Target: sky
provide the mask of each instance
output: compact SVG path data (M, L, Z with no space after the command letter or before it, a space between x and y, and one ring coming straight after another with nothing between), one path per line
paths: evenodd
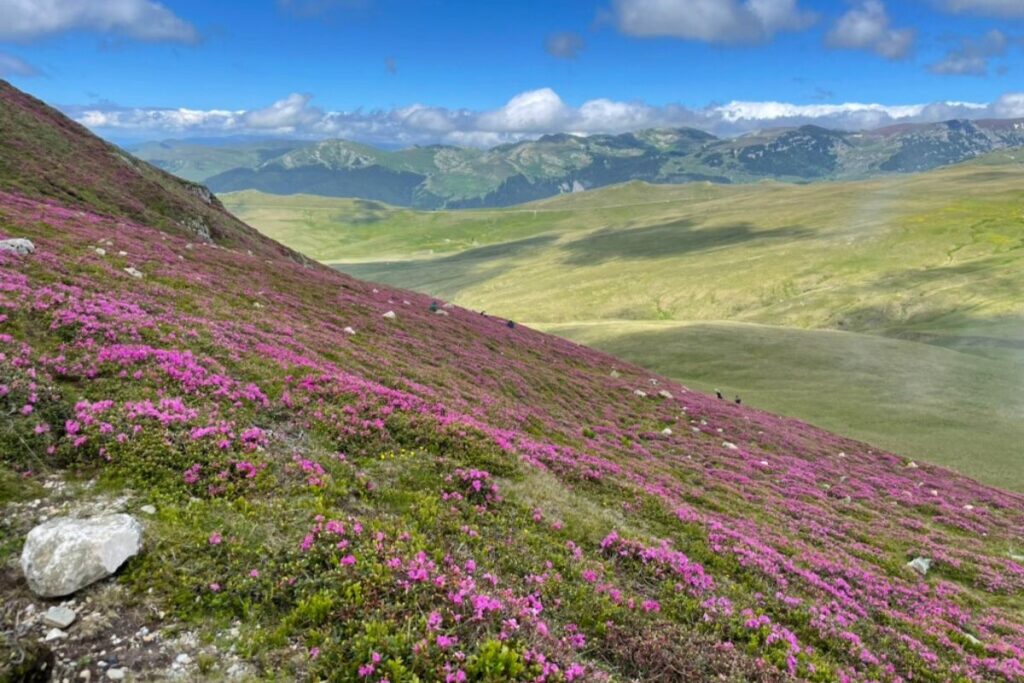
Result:
M0 0L0 77L58 107L102 135L118 141L233 136L352 139L382 146L440 143L486 146L552 132L615 133L660 126L693 126L726 136L762 128L809 123L848 129L954 118L1024 118L1024 0L216 0Z

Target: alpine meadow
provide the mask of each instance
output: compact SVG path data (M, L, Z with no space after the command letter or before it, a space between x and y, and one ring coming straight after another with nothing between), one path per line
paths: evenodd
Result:
M0 0L0 683L206 682L447 683L1024 683L1024 90L1024 6L1017 0L584 0L567 3L383 0Z

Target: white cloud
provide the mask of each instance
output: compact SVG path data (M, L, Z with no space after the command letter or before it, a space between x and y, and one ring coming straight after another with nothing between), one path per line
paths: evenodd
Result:
M971 13L985 16L1006 17L1024 17L1024 3L1019 0L940 0L940 6L950 12L957 13Z
M308 105L313 96L306 94L293 93L285 98L277 101L265 108L246 112L242 117L242 125L250 129L289 133L314 124L323 119L323 111Z
M1024 92L1003 94L992 106L992 113L997 118L1024 118Z
M885 7L881 0L858 0L853 8L839 18L827 36L826 41L828 45L836 48L868 50L890 60L898 60L907 57L912 49L916 32L912 29L893 29Z
M0 77L20 76L27 77L39 75L40 72L30 64L19 58L8 53L0 52Z
M551 56L563 59L575 59L583 49L585 45L583 38L576 33L572 32L560 32L549 35L545 40L544 47L546 52Z
M522 93L498 109L483 111L414 105L387 110L367 111L324 111L312 105L309 95L292 94L267 107L251 111L220 109L209 110L100 107L69 107L66 111L81 123L101 133L124 138L144 138L237 135L284 135L306 139L341 138L388 147L438 143L484 147L560 132L584 134L627 132L656 127L695 127L720 135L735 135L758 129L812 124L844 130L862 130L900 123L934 122L956 118L1024 118L1024 93L1007 93L993 103L944 102L898 105L871 103L813 104L737 101L693 109L676 104L655 106L642 102L625 102L599 98L572 107L547 88Z
M929 70L933 73L947 75L970 75L983 76L988 74L990 58L1005 56L1009 43L1008 37L999 30L993 29L978 40L966 38L960 40L958 47L949 50L942 60L929 66Z
M671 37L713 43L741 43L766 41L779 32L801 30L814 23L815 15L800 8L797 0L615 0L613 8L617 25L623 33L640 37Z
M481 129L497 132L523 132L527 133L544 132L563 128L568 121L570 113L569 108L551 88L543 88L538 90L528 91L515 96L504 107L482 114L479 119Z
M145 41L162 41L192 43L198 41L199 35L194 27L154 0L0 0L0 40L26 41L71 30L86 30L114 34Z

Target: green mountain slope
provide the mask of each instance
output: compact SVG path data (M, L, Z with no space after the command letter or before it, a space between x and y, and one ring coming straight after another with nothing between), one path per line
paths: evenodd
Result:
M267 139L256 141L228 141L214 142L179 140L168 140L143 143L126 148L134 155L186 180L201 182L210 177L237 168L254 168L264 162L303 144L297 141Z
M420 212L321 198L271 196L246 193L225 196L226 203L268 234L359 277L405 286L569 335L706 389L715 384L757 399L759 406L792 414L1002 483L1024 488L1019 445L1024 439L1024 397L1016 389L1024 375L1024 298L1019 275L1024 264L1024 163L1006 153L938 171L876 180L794 186L771 183L734 187L695 184L675 187L629 184L503 210ZM694 339L699 327L684 327L671 334L658 324L733 321L767 326L763 358L749 327L713 341L732 353L730 362L708 356L700 342L688 354L675 345L674 362L658 350L668 339ZM922 393L911 379L924 365L896 373L908 358L932 347L936 390ZM803 330L827 330L875 335L896 341L870 345L879 365L850 366L851 354L868 343L863 336L819 337ZM809 366L801 345L816 349L817 365L832 368L827 374ZM820 396L837 396L828 409L814 410ZM871 376L876 371L892 383L883 387ZM771 385L788 376L787 389Z
M504 206L635 180L657 183L708 181L721 184L753 182L764 179L801 182L858 178L925 170L960 162L997 150L1024 145L1024 121L955 121L943 123L895 127L859 133L828 130L815 126L764 131L724 140L694 129L647 130L629 134L580 136L562 134L481 150L439 146L418 147L390 152L342 140L331 140L303 145L257 161L251 144L219 147L172 147L169 153L159 145L138 148L136 154L162 167L208 183L217 193L252 189L275 194L309 194L366 199L419 208L475 208ZM223 168L235 157L239 159L235 168ZM205 176L197 171L201 167L209 168Z
M429 296L360 281L320 265L299 263L283 249L256 254L238 243L199 243L163 213L180 201L175 186L153 190L143 208L164 219L156 227L125 218L113 195L87 200L97 183L62 201L43 196L39 176L4 167L0 195L0 239L30 239L34 253L0 252L0 676L9 680L303 680L473 683L782 682L1015 681L1024 673L1024 497L785 418L716 399L602 353L457 306L432 307ZM18 559L26 534L43 520L63 515L87 517L114 510L137 515L143 543L117 572L63 600L79 615L63 635L50 636L42 615L55 603L31 592ZM59 147L81 151L79 132L33 99L0 99L8 139L39 156ZM146 188L152 172L107 155L89 160L96 176ZM239 222L235 239L270 245ZM76 192L66 177L57 191Z

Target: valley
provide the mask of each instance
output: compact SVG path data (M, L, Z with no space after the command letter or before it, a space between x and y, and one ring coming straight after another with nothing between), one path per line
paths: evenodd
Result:
M975 161L925 173L875 180L793 185L769 182L733 187L698 183L670 187L633 183L497 210L419 212L366 201L240 192L221 196L229 208L266 234L355 276L410 288L590 344L705 390L719 387L740 394L759 407L780 412L917 457L952 466L994 483L1024 488L1024 472L1019 463L1024 407L1024 296L1020 278L1024 264L1024 165L1015 153L998 153Z

